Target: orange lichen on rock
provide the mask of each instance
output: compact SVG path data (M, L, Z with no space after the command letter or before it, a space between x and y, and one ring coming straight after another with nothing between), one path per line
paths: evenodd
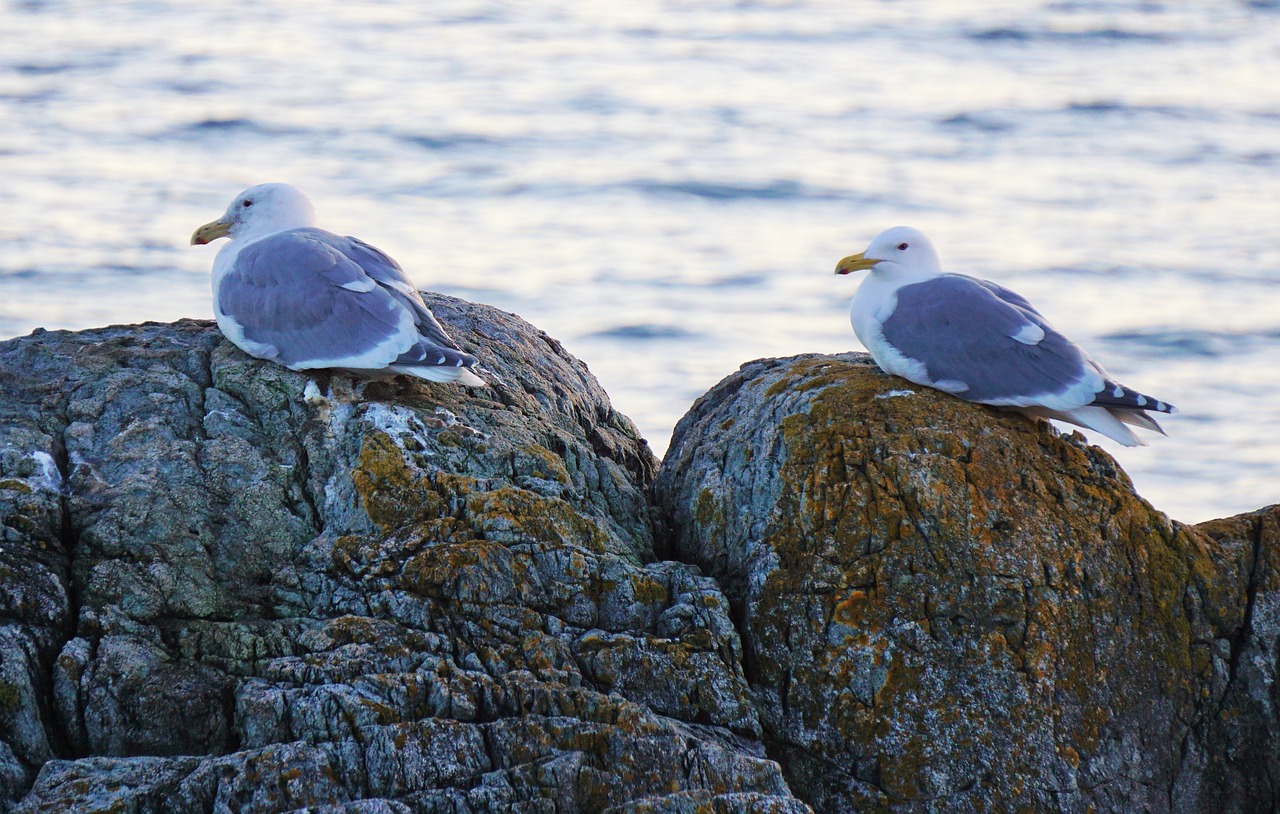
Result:
M1058 810L1065 800L1103 810L1162 809L1168 799L1151 790L1167 788L1185 771L1181 749L1197 720L1223 698L1231 656L1213 643L1239 640L1249 593L1237 549L1203 531L1171 522L1134 493L1129 479L1103 451L1020 416L973 404L885 375L857 355L801 357L752 363L707 395L677 429L658 487L676 533L675 551L709 570L742 607L752 683L761 697L766 736L786 758L793 787L819 810L909 809L913 801L942 800L961 808ZM740 455L747 447L776 450L767 458ZM1205 792L1187 786L1185 800Z
M405 459L405 451L383 432L372 431L363 436L357 466L351 473L351 479L369 517L376 525L387 530L439 515L443 503L434 493L422 487L420 473L416 472Z
M242 354L211 325L192 321L39 334L0 343L0 606L0 811L236 811L248 814L301 810L562 811L685 810L691 798L721 811L806 813L763 748L728 602L714 582L687 565L655 558L650 486L657 462L632 423L614 409L588 369L551 338L509 313L426 294L454 338L485 361L487 388L463 388L405 379L356 384L332 371L295 372Z

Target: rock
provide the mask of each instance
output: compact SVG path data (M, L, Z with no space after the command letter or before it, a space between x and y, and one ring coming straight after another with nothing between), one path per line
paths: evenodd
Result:
M0 810L37 811L447 812L648 811L801 812L776 764L766 757L728 603L715 582L681 563L656 561L649 491L657 463L628 420L614 411L590 373L555 341L512 315L438 296L427 300L463 346L482 357L492 389L398 381L367 383L358 399L345 378L297 373L244 356L204 321L122 326L76 333L44 332L0 343Z
M1081 439L884 376L860 354L754 361L710 391L680 424L661 472L631 423L614 411L588 371L549 337L509 314L443 297L428 298L460 343L486 360L494 387L481 390L398 380L354 386L342 376L297 374L244 356L201 321L44 333L0 343L0 812L164 812L760 814L863 811L1010 810L1125 812L1259 811L1279 806L1280 506L1192 527L1172 522L1140 499L1113 460Z
M1225 684L1218 696L1219 712L1205 716L1189 745L1204 751L1199 760L1204 772L1200 797L1203 808L1224 811L1252 811L1275 810L1280 803L1276 791L1280 786L1280 639L1280 505L1231 518L1203 523L1195 527L1229 556L1218 567L1228 571L1233 587L1244 586L1244 622L1229 641L1227 673L1217 684ZM1195 786L1185 778L1190 800Z
M743 638L747 678L755 694L769 756L780 762L792 790L817 811L998 811L1127 812L1274 811L1280 779L1276 673L1280 630L1280 507L1193 527L1172 522L1134 494L1130 481L1105 452L1025 419L972 404L883 375L861 354L753 361L701 398L677 428L657 485L677 559L699 564L728 594Z

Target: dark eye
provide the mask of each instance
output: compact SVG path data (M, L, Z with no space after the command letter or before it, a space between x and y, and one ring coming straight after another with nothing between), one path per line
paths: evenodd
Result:
M252 206L253 201L249 199L242 200L242 207L247 208Z
M896 248L900 251L904 251L908 249L908 243L905 242L898 244ZM246 206L249 204L246 202Z

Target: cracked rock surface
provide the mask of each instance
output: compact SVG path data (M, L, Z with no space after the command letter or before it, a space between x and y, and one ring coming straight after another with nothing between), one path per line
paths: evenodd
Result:
M1280 507L1191 527L1171 521L1135 495L1126 476L1105 452L1022 419L884 376L863 354L752 361L700 399L677 428L656 488L672 531L675 558L699 564L729 595L743 639L746 677L753 691L769 755L780 762L792 791L820 812L902 811L1247 812L1276 810L1280 773L1277 664L1280 629Z
M294 373L240 354L208 323L192 321L37 334L0 343L0 812L132 812L789 814L862 811L1253 812L1280 806L1280 506L1191 527L1171 521L1139 498L1112 458L1080 440L883 375L861 354L752 361L700 399L678 427L662 471L628 420L615 412L587 369L544 333L500 310L427 295L455 339L489 366L485 390L394 380L356 388L346 378Z
M810 810L791 795L777 764L766 757L728 603L715 582L688 565L655 561L649 488L657 464L629 421L613 410L591 374L554 340L510 314L430 294L427 301L465 349L482 356L492 388L474 389L399 380L366 384L357 399L347 378L297 373L246 357L208 323L192 321L37 334L0 343L0 812L722 812L791 814Z

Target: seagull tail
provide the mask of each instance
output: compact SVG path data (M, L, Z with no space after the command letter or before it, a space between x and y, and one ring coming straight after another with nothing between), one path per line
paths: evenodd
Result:
M451 383L479 387L487 386L487 382L475 373L468 367L463 366L411 365L392 365L387 368L396 373L404 374L431 381Z
M1107 379L1104 383L1103 389L1095 396L1091 404L1115 410L1134 411L1151 411L1173 415L1178 413L1177 407L1150 396L1125 387ZM1139 423L1135 426L1147 426Z
M1117 411L1100 406L1089 405L1070 410L1054 411L1050 417L1096 431L1127 447L1148 446L1147 442L1135 434L1116 413ZM1138 426L1144 426L1133 421Z
M1109 410L1116 418L1125 423L1133 426L1157 432L1163 435L1168 435L1153 417L1143 410L1114 408Z
M428 344L424 341L419 343L396 359L387 369L396 373L405 374L436 382L451 382L469 386L488 386L486 382L472 370L478 363L477 357L457 349Z

